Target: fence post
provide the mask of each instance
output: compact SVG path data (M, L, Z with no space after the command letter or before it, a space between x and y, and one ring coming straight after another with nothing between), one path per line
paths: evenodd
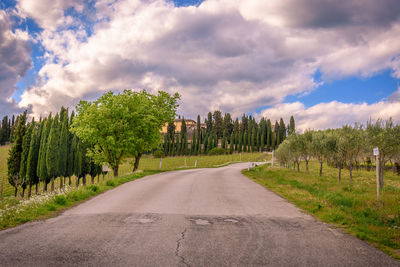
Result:
M195 169L197 166L197 158L195 161Z
M379 152L379 148L377 147L373 149L373 153L376 157L376 173L377 189L377 201L379 201L380 195L380 185L379 181L380 171Z

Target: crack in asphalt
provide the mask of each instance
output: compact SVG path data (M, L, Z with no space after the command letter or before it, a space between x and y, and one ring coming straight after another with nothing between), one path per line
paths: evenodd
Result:
M183 256L179 255L179 250L181 247L181 241L183 241L185 237L185 234L187 230L187 229L186 227L182 233L181 231L181 236L177 241L177 246L175 252L175 256L180 258L181 262L186 266L190 267L190 266L186 261L185 263L185 258Z

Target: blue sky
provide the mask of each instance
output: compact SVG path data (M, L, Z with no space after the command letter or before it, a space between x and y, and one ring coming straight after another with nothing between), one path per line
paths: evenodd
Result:
M400 7L395 0L385 0L379 5L372 2L361 4L355 0L340 4L324 1L277 1L242 0L233 2L226 0L173 0L173 5L167 0L142 1L138 0L70 1L55 0L19 1L6 0L1 2L3 25L0 29L16 42L13 58L6 54L0 56L9 66L0 69L0 89L5 93L0 101L1 115L18 112L27 108L32 115L41 115L59 109L61 105L72 107L81 99L93 100L107 90L136 89L177 91L183 96L179 113L187 118L205 114L210 110L219 109L237 116L245 112L260 116L287 118L296 114L301 128L325 128L372 118L391 117L400 121L399 87L400 67Z

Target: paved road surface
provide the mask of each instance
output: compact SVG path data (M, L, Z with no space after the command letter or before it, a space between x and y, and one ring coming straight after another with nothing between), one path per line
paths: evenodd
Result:
M30 223L11 229L0 232L0 266L7 266L165 266L399 266L400 263L369 245L338 230L332 229L303 213L291 204L243 176L240 172L248 164L236 164L224 168L188 170L159 174L131 182L109 191L82 204L57 217L44 221Z

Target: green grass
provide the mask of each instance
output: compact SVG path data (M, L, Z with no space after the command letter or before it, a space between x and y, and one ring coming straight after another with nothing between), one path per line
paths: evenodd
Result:
M77 204L85 200L122 184L152 174L158 173L158 171L144 171L124 176L111 180L103 181L94 185L90 185L76 189L74 188L67 192L54 195L49 194L49 195L36 196L28 200L21 200L14 198L8 198L0 202L0 230L15 226L33 220L44 219L55 216L60 212Z
M310 174L305 173L304 169L300 172L282 168L273 168L264 165L243 173L255 181L282 196L299 207L322 221L344 229L348 233L368 242L395 258L400 260L400 177L390 172L385 172L385 185L381 193L381 202L376 201L376 179L375 172L359 171L353 171L353 183L350 183L348 171L342 171L342 181L338 182L337 169L324 165L323 176L319 177L319 166L317 162L310 162Z
M162 159L162 166L161 170L164 171L190 168L194 168L196 159L197 161L197 168L218 167L228 163L236 162L240 160L247 161L266 160L269 156L264 153L242 153L242 156L239 154L212 156L200 155L202 156L189 156L185 157L181 156L173 157L167 157ZM9 183L7 177L7 162L9 146L0 146L0 196L6 197L14 195L14 188ZM160 159L148 155L144 155L140 161L139 170L147 171L150 170L158 170L159 168ZM133 159L129 159L120 166L119 172L120 176L126 175L132 173L133 166L131 163ZM76 177L72 177L72 186L76 186ZM111 172L107 174L107 179L111 179L113 175ZM56 187L59 185L60 179L56 179L55 182ZM40 183L39 188L39 194L42 190L42 186ZM20 188L18 193L18 194L22 193Z

